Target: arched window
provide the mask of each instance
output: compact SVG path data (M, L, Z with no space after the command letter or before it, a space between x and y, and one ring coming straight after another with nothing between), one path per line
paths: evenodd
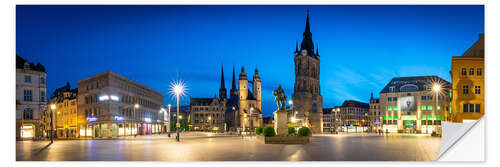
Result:
M405 85L401 87L400 90L400 91L405 92L417 91L418 89L419 88L415 85Z

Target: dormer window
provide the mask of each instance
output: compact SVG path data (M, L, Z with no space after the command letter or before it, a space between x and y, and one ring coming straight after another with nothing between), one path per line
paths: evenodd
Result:
M394 92L395 87L394 86L390 86L392 87L389 87L389 92Z
M405 85L401 87L400 90L400 91L404 92L408 92L417 91L418 89L419 88L415 85Z

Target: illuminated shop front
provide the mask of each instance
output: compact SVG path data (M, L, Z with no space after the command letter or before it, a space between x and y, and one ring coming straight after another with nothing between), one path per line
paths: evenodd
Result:
M33 138L35 133L35 128L34 128L35 126L34 125L26 124L21 127L21 137L24 138Z

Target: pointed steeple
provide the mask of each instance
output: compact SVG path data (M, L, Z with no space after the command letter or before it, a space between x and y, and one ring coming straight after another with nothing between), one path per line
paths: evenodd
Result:
M371 96L370 100L373 100L373 92L371 92Z
M316 56L319 56L319 43L317 43L316 50Z
M295 52L298 52L298 40L296 38L296 48Z
M312 39L312 34L310 31L309 14L309 10L307 10L307 12L306 25L305 30L303 34L303 37L301 45L301 51L303 50L307 50L307 55L309 56L313 56L314 54L314 45Z
M223 65L221 65L221 86L219 90L219 98L222 99L226 99L227 97L227 89L225 87L224 74Z
M310 29L309 18L309 9L307 9L307 13L306 24L304 33L310 33Z
M237 97L238 91L236 87L235 76L235 67L233 63L233 67L232 80L232 86L230 92L230 96L231 98L235 96Z
M224 75L223 65L221 65L221 88L224 88L225 90L225 86Z

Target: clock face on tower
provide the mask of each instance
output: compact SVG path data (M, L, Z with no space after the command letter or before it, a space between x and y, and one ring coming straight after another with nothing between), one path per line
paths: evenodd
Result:
M302 50L301 52L302 56L307 56L307 50Z

